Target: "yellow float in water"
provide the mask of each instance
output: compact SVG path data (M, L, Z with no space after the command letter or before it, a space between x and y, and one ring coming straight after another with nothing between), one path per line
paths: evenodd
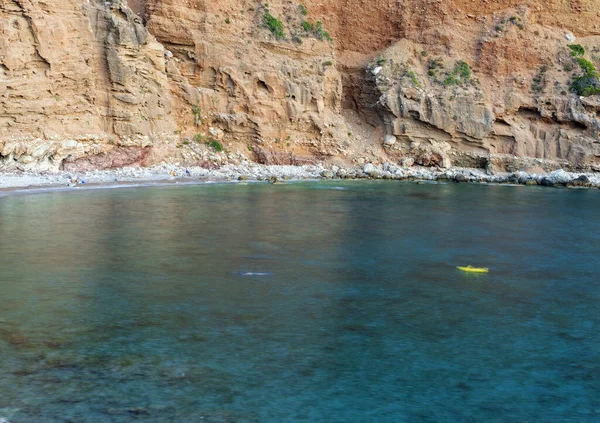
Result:
M457 269L461 270L465 272L476 273L488 273L490 269L486 268L481 268L473 267L470 265L469 265L465 267L463 266L457 266Z

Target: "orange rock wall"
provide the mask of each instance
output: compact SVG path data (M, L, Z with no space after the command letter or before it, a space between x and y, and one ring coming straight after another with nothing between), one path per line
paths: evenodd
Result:
M226 160L246 155L255 161L265 157L291 157L290 163L314 160L398 160L410 154L410 143L443 139L455 153L454 163L462 163L462 155L505 154L567 161L574 166L600 168L600 154L597 150L600 102L593 97L581 101L568 92L568 83L578 69L567 71L571 59L566 46L571 33L588 49L587 58L600 66L600 2L593 0L450 0L372 0L302 1L308 13L303 15L297 1L270 0L267 9L284 24L285 39L277 40L262 24L267 2L251 0L58 0L52 1L0 0L0 168L55 169L94 155L118 155L117 165L148 164L164 161L193 163L206 160L205 139L217 139L227 147ZM476 85L448 89L428 74L429 61L435 57L450 67L460 59L469 64ZM302 21L321 22L334 41L323 40L302 30ZM392 149L381 145L385 134L397 136L399 141ZM377 60L387 63L379 77L371 73ZM542 88L532 88L542 69Z

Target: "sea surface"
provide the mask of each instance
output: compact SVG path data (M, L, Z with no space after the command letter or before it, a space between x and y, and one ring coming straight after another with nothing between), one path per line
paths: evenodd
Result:
M396 182L306 182L281 185L200 185L58 192L0 197L0 417L12 423L79 422L330 422L479 422L583 423L600 422L600 191L524 187ZM489 267L489 274L465 274L455 267L469 265Z

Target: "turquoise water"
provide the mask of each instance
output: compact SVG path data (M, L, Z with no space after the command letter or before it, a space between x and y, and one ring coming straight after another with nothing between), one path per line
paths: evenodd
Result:
M600 191L469 185L423 185L393 182L318 183L277 185L220 185L61 192L0 198L0 417L16 423L80 422L599 422L600 414ZM488 275L464 275L455 265L489 266Z

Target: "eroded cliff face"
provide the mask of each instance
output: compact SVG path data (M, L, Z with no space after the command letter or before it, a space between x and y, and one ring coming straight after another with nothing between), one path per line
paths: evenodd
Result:
M329 2L273 0L268 3L246 0L112 0L0 0L0 169L76 170L152 164L164 161L211 166L246 158L267 163L299 164L323 160L335 163L391 161L428 166L472 166L498 170L536 170L560 167L600 171L600 96L579 97L568 90L571 80L581 72L567 45L575 42L585 47L587 60L600 67L600 3L593 0L566 1L436 1L338 0ZM270 30L265 17L272 17Z
M163 46L157 43L144 26L141 19L125 6L100 2L69 0L50 2L27 0L1 0L0 5L0 135L0 156L4 168L58 169L78 160L112 151L121 157L112 165L121 166L138 161L149 152L144 147L151 146L154 140L171 138L176 127L170 115L172 105Z

